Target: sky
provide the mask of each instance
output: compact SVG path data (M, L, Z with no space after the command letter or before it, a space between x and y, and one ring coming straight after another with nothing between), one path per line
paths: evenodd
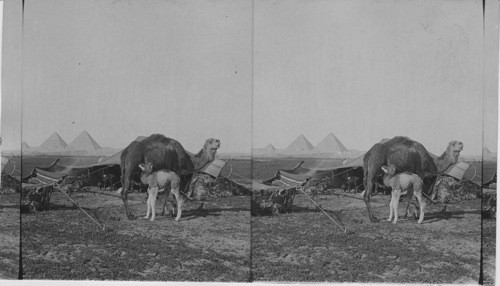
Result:
M349 149L367 150L382 139L402 135L421 142L430 152L442 153L450 141L459 140L465 144L463 154L481 154L482 147L483 95L483 27L481 1L316 1L291 0L287 1L256 1L255 9L254 48L254 107L254 146L264 147L270 142L277 148L284 148L302 132L315 146L331 131ZM492 133L485 144L492 150L496 150L496 118L494 124L484 131ZM497 115L496 90L490 90L485 96L495 105L487 111ZM494 46L490 55L498 52L498 46ZM491 65L493 72L498 67Z
M488 1L484 39L481 1L419 0L393 1L365 0L307 0L267 1L259 0L145 1L27 0L22 34L20 1L7 1L5 6L2 89L2 136L4 149L17 149L22 139L32 146L38 146L55 131L68 143L84 130L88 131L101 146L122 148L139 135L161 133L178 140L190 151L198 150L206 138L215 137L222 141L220 152L246 152L270 144L283 149L302 133L315 145L332 131L348 149L366 150L383 138L404 135L420 142L432 153L442 153L450 140L461 140L465 145L463 154L479 155L483 146L496 150L498 101L497 96L498 62L498 40L495 28L498 2Z
M101 146L123 148L138 136L159 133L178 140L187 150L198 151L208 137L218 138L223 143L220 152L251 150L251 66L252 62L251 25L251 2L245 0L233 1L103 1L74 0L70 1L54 0L42 1L26 0L23 40L22 97L22 140L33 146L38 146L54 132L58 132L65 141L70 142L86 129ZM19 140L9 140L10 133L5 133L5 149L19 144ZM8 7L15 11L19 7Z

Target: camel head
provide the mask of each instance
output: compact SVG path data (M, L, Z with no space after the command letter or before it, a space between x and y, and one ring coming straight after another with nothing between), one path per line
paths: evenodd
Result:
M446 150L446 152L452 159L453 157L453 162L456 163L460 154L460 153L463 149L463 143L455 140L450 142Z
M221 144L220 139L210 138L205 141L203 148L196 156L202 156L206 158L210 162L214 160L217 152L217 149L220 148Z
M220 140L212 138L210 138L205 141L203 148L195 155L191 157L195 167L195 170L199 170L205 166L209 163L215 160L215 156L217 152L217 149L220 148L220 144L221 146Z

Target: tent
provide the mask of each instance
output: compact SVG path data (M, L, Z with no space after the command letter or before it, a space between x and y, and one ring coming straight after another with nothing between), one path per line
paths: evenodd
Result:
M97 185L97 184L104 173L112 173L116 178L120 178L120 165L122 150L111 156L105 158L96 163L81 165L62 165L59 163L59 159L55 161L47 167L35 167L27 176L23 176L23 181L29 181L33 183L38 183L45 184L58 182L68 176L74 177L85 176L87 177L87 183L91 185ZM144 136L139 136L133 141L141 141L147 137ZM81 134L86 135L85 132Z
M59 164L59 159L55 161L47 167L35 167L29 175L22 180L38 184L47 184L60 182L62 180L66 177L85 177L88 185L97 185L104 174L113 174L117 183L121 175L120 162L120 158L122 151L104 159L100 162L87 165L77 165L63 166ZM227 161L216 159L199 171L217 178L225 165Z
M358 176L362 177L363 173L362 168L363 155L356 158L343 164L340 164L336 161L323 161L311 163L308 164L303 161L291 169L282 169L278 170L274 177L264 181L264 184L270 185L281 186L304 185L311 179L315 181L328 181L332 187L340 187L344 182L348 176Z
M20 156L12 157L9 158L2 156L2 174L8 175L14 178L18 181L21 181L23 177L24 178L30 175L33 168L32 166L22 166L21 168L21 163L22 159Z
M276 172L275 176L263 182L264 184L278 186L304 185L311 179L316 181L329 180L332 187L336 188L340 187L349 176L356 176L360 178L364 178L363 167L363 160L365 153L340 165L330 164L322 162L308 165L303 161L291 169L280 169ZM496 177L496 162L490 162L486 161L478 162L465 162L461 161L450 167L442 174L461 180L466 179L480 185L487 182L492 183ZM438 157L429 153L434 158Z

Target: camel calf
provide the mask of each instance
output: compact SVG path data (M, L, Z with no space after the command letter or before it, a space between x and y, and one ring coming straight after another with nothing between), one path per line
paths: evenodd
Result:
M418 222L419 224L423 222L424 216L424 212L425 202L422 196L422 190L423 182L421 178L417 175L413 173L406 172L395 174L395 166L390 165L388 166L383 166L382 169L385 173L384 180L384 184L392 188L392 196L390 204L390 214L388 220L390 223L394 212L394 219L393 223L396 224L398 219L398 210L399 200L402 192L407 192L407 196L409 200L411 199L414 194L417 198L420 206L420 214ZM406 212L408 211L408 207L410 202L408 202Z
M141 182L146 185L148 185L148 189L147 212L144 218L148 219L151 212L150 221L154 221L156 213L155 212L155 207L156 199L158 192L163 188L165 192L165 200L168 200L169 195L171 190L174 195L177 201L177 215L174 221L178 221L181 217L182 211L182 205L183 201L181 196L179 188L180 184L180 180L176 173L170 171L164 170L159 170L152 173L152 166L149 164L139 164L139 166L143 172L142 171L141 178ZM166 209L166 201L164 207Z

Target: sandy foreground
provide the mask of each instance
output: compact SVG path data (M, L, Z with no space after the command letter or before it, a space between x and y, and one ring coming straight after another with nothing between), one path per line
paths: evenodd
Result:
M20 234L20 211L19 204L20 194L2 194L0 197L0 273L0 279L17 279L19 267L19 256Z
M449 205L443 213L443 205L427 205L424 223L420 225L413 219L400 219L397 225L387 223L389 196L376 195L372 200L374 211L380 222L375 224L368 222L365 207L360 195L336 191L319 195L316 200L341 227L328 219L308 198L301 194L296 197L293 212L274 216L250 217L250 197L237 197L223 198L206 202L203 213L197 212L198 202L187 203L181 222L175 222L171 216L161 216L159 207L156 221L125 219L122 201L112 192L76 193L71 197L100 223L106 225L106 231L102 230L65 197L58 193L53 194L51 211L22 215L23 279L108 280L190 281L296 281L426 283L477 283L480 275L481 239L483 244L483 278L486 285L494 285L495 261L495 219L481 220L481 200L477 199ZM0 274L2 279L17 279L19 260L19 194L0 195L2 202L0 210L2 229L0 235L1 249ZM146 194L134 193L129 200L136 215L144 215ZM404 204L400 204L400 216L403 212Z
M136 220L128 220L125 215L122 200L113 193L73 193L72 198L102 224L106 225L106 231L102 230L84 214L73 206L64 196L55 193L52 198L53 206L51 210L34 214L23 215L23 279L64 279L79 280L83 279L181 281L248 281L250 276L250 197L230 197L206 202L203 213L196 212L199 202L188 203L179 222L175 222L171 216L161 216L159 204L157 208L157 216L154 222L140 218ZM146 194L131 194L129 199L134 214L143 216L146 211Z
M252 217L252 232L253 276L254 280L273 281L371 282L411 283L475 283L479 282L481 241L481 225L480 198L448 206L443 214L443 205L428 205L424 222L420 226L415 219L400 219L396 225L386 221L389 213L389 196L376 196L372 198L373 213L381 220L377 223L370 223L367 218L366 208L360 195L335 191L334 194L321 195L317 198L318 202L336 222L347 228L346 232L321 212L303 195L296 196L294 212L272 217ZM491 268L494 261L494 251L484 271L490 275L495 272ZM399 213L404 214L403 204L400 204ZM484 281L492 281L490 276Z

